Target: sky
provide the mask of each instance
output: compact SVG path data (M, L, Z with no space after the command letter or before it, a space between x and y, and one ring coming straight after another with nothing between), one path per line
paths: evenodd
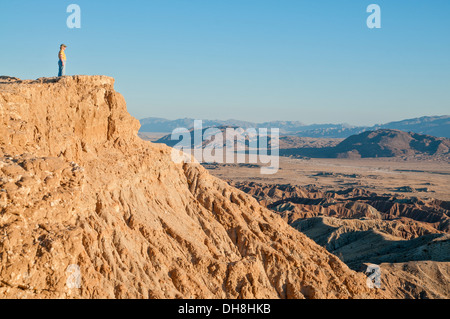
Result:
M354 125L370 125L423 116L450 114L450 1L446 0L307 0L132 0L122 1L41 0L1 1L0 5L0 74L27 79L56 76L59 44L67 44L67 75L106 75L114 77L116 90L125 96L129 112L138 119L147 117L213 119L234 119L258 122L277 120L293 120L305 123L348 123ZM367 28L367 6L374 3L381 7L381 29ZM70 14L65 11L70 4L77 4L81 9L81 28L69 29L66 22Z

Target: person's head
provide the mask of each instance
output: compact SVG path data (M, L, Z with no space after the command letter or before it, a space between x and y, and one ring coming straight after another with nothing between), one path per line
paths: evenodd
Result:
M61 44L60 49L62 50L64 50L68 47L64 44Z

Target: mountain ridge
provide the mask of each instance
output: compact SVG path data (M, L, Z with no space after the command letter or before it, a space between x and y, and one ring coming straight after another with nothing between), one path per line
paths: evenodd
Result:
M245 128L280 128L280 133L286 135L292 135L302 137L309 137L344 138L367 131L382 129L396 129L404 131L410 131L415 133L450 138L450 115L443 115L441 116L425 116L417 118L408 119L370 126L358 126L347 124L310 124L308 125L298 121L275 121L260 123L245 121L233 120L203 120L204 127L235 126ZM194 119L190 118L175 120L169 120L161 118L146 118L140 120L142 126L139 132L151 132L168 133L172 132L174 128L183 127L189 129L193 127Z

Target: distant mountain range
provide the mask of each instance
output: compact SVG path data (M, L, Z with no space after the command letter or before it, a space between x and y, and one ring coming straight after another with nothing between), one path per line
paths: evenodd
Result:
M279 145L280 155L285 156L320 158L354 158L399 157L418 158L429 157L445 159L449 160L450 152L450 139L446 138L389 129L380 129L373 131L366 131L351 136L345 139L315 138L292 136L286 135L280 137ZM225 148L227 142L235 143L234 136L230 137L225 136L227 127L218 127L218 131L209 133L205 127L201 132L190 129L190 135L191 149L208 147L217 148ZM243 129L236 129L238 138L236 143L245 149L260 144L258 135L252 134L247 135ZM172 134L168 134L153 142L160 143L173 147L179 143L181 139L172 140ZM202 136L201 144L195 144L194 134ZM221 138L217 139L216 133L221 132ZM272 142L269 135L267 142L270 146Z
M298 121L275 121L259 123L235 120L203 120L203 127L221 127L226 126L246 128L279 128L281 134L303 137L311 137L318 138L322 137L329 138L344 138L367 131L374 131L380 129L392 129L440 137L450 138L450 115L442 116L429 116L392 122L371 126L354 126L347 124L317 124L307 125ZM190 118L172 120L151 117L140 120L141 126L140 132L148 132L171 133L175 128L184 127L189 129L193 127L194 119Z

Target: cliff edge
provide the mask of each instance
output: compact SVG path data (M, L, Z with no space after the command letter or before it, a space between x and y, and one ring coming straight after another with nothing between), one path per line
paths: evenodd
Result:
M171 159L172 149L164 145L146 142L137 137L139 122L128 114L124 98L114 90L114 79L103 76L75 76L59 78L44 78L33 81L23 81L16 78L0 77L0 298L375 298L386 297L386 292L367 288L365 275L351 270L336 257L290 226L278 216L258 204L255 199L211 175L198 164L176 164ZM80 280L75 286L69 284L73 278L73 269L79 270Z

